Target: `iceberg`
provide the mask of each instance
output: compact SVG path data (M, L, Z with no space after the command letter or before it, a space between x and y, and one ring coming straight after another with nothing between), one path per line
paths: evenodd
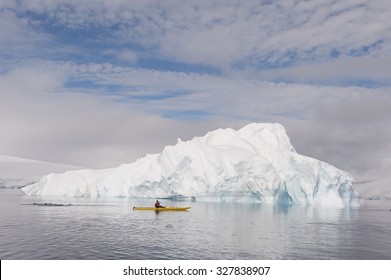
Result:
M353 178L350 174L322 161L298 154L292 145L284 127L279 124L252 123L238 130L228 128L212 131L201 137L196 137L188 141L178 140L175 146L167 146L158 154L150 154L130 164L123 164L115 168L96 170L78 170L68 171L62 174L50 174L44 177L38 182L23 188L23 192L28 195L87 197L127 197L209 201L222 201L272 203L287 205L295 204L308 205L322 205L342 207L358 205L358 195L353 188Z

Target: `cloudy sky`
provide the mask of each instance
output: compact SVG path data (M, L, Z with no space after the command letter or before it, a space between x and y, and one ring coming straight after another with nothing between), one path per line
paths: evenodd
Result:
M287 0L283 1L261 0L218 0L214 1L158 0L88 0L0 0L0 154L98 168L115 166L124 162L131 162L147 153L158 153L164 146L175 144L177 138L188 140L220 127L238 128L250 122L279 122L285 126L293 144L299 153L321 159L353 174L358 182L378 180L389 173L391 152L391 6L385 0Z

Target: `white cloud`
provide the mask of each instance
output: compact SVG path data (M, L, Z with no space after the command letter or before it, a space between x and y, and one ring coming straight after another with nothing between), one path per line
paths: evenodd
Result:
M303 61L324 60L330 58L330 53L334 51L342 55L365 55L369 50L372 54L390 52L391 32L391 10L383 0L361 1L332 1L326 0L308 3L303 1L293 2L269 2L262 5L259 1L203 1L199 2L187 1L101 1L97 2L83 1L44 1L32 0L23 2L14 8L21 11L29 10L41 15L45 15L59 25L77 29L112 28L111 36L104 38L105 41L123 44L135 43L146 48L150 55L157 55L179 61L190 63L198 63L225 68L239 63L252 64L258 67L264 64L279 65Z
M0 38L2 38L0 45L0 55L13 57L15 55L19 57L24 57L34 55L39 51L39 47L41 47L48 43L51 37L41 32L36 31L31 25L30 21L19 17L12 11L7 9L1 10L0 8Z
M389 50L391 24L383 19L391 16L391 11L379 1L373 1L369 4L355 2L342 6L339 2L319 1L319 6L310 9L299 4L282 7L280 3L261 5L257 2L247 1L234 5L226 4L221 2L213 8L207 4L197 6L198 9L185 8L180 5L168 15L177 12L180 16L166 19L162 25L172 23L158 38L162 55L167 55L172 58L193 63L194 61L219 66L244 62L256 65L260 63L281 64L318 59L323 60L329 58L332 51L337 50L340 55L350 55L351 51L360 52L365 48L378 43L377 49L369 50L373 52L379 52L385 48Z
M302 82L318 82L332 84L346 84L353 81L371 82L377 84L391 84L391 76L388 74L391 73L391 54L390 56L372 57L361 57L355 58L345 57L341 57L332 61L305 64L301 64L294 66L285 68L260 71L258 76L262 79L271 81L276 80L280 80Z
M135 52L128 50L122 50L124 51L120 52L119 51L118 58L120 61L124 61L129 63L133 63L137 62L138 58L137 54Z

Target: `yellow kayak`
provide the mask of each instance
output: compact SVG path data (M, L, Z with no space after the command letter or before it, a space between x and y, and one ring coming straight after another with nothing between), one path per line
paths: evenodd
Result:
M161 207L157 208L153 207L133 207L133 210L145 210L162 211L186 211L192 207L177 207L167 206L165 207Z

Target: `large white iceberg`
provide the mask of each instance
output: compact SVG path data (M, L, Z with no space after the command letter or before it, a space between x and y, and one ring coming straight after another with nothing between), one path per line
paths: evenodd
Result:
M229 201L290 204L345 206L357 204L357 196L353 187L353 179L351 175L326 163L297 153L291 143L283 126L279 124L268 124L252 123L237 131L229 128L212 131L201 137L197 137L189 141L178 140L177 145L165 147L161 153L148 155L130 164L124 164L116 168L97 170L85 170L69 171L63 174L49 174L36 183L22 189L28 195L108 197L131 197L154 198L189 199L207 201Z

